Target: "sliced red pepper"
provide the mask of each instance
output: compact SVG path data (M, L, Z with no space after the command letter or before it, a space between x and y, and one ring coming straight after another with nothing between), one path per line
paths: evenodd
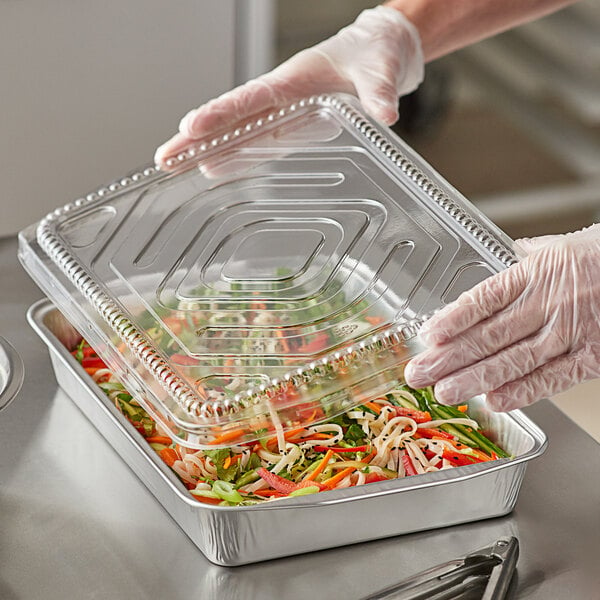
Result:
M217 505L221 503L223 499L219 498L215 498L204 496L192 494L193 498L202 503L204 503L212 505Z
M365 475L365 483L373 483L375 482L388 480L388 478L380 473L372 472Z
M265 497L284 497L287 495L283 493L274 489L264 489L262 490L258 490L254 493L257 495Z
M443 464L441 460L436 453L435 453L431 450L427 448L424 451L425 456L429 461L433 461L435 458L435 462L432 463L433 466L437 468L441 468L442 464Z
M394 406L395 416L407 417L412 419L418 423L424 423L428 422L432 420L429 412L425 411L421 411L416 409L412 409L403 407Z
M312 448L318 452L326 452L330 450L337 453L358 452L365 452L369 450L370 446L365 445L353 447L343 447L323 446L317 445Z
M81 363L84 368L107 368L106 364L98 357L84 356Z
M413 437L418 439L419 437L431 439L436 437L451 440L455 440L453 435L441 430L428 428L419 428Z
M287 495L296 490L308 487L317 487L321 490L325 487L321 484L311 480L306 480L299 483L298 484L277 475L269 471L263 467L260 467L256 472L273 489L283 494Z
M411 459L409 455L405 454L401 457L401 459L407 476L417 475L417 472Z
M299 488L297 484L291 481L281 477L276 474L269 471L263 467L257 468L257 474L272 488L284 494L288 494Z
M84 357L93 356L97 356L96 352L91 346L87 345L86 345L82 347L82 353Z

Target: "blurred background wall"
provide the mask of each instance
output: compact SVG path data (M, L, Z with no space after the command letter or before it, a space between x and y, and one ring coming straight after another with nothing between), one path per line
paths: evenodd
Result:
M42 217L47 212L151 160L154 148L174 132L181 116L189 109L271 67L301 49L330 36L377 0L180 0L174 3L146 0L95 2L91 0L6 0L0 3L0 61L1 93L0 128L0 235L12 233ZM595 220L599 207L600 152L600 0L584 0L558 13L481 43L428 65L425 82L415 94L402 100L398 132L461 191L513 237L567 231Z
M262 0L179 0L170 3L159 0L2 0L0 10L0 235L14 233L52 210L152 160L154 148L175 133L179 120L189 109L232 87L273 63L271 4Z
M456 187L513 237L568 231L592 223L600 214L600 0L584 0L556 14L485 41L428 65L424 83L414 96L401 102L401 120L396 130ZM366 0L303 0L303 2L278 2L276 47L278 61L334 33L344 24L352 21L361 10L379 3Z

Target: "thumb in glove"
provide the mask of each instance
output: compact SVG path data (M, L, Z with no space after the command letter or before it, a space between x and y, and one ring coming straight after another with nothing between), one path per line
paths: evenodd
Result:
M600 224L587 229L569 234L526 241L522 247L530 252L523 260L504 271L485 280L434 315L422 328L421 337L428 349L413 359L406 367L405 376L410 385L420 387L435 384L436 397L442 402L454 404L480 393L487 393L487 401L495 410L509 410L527 405L541 398L561 392L580 382L600 376Z

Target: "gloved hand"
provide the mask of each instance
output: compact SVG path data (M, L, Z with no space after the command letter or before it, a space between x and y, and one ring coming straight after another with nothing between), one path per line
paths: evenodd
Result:
M600 376L600 223L584 230L559 236L547 236L517 242L527 255L521 262L500 273L485 280L442 309L423 325L420 336L428 348L408 364L404 374L410 386L420 387L435 384L435 393L440 402L452 405L481 393L487 393L487 400L492 410L503 411L518 408L563 391L580 382Z
M393 124L398 118L397 110L399 97L416 89L423 79L424 63L419 34L414 26L397 9L379 6L362 12L354 23L341 30L334 36L311 48L301 51L272 71L229 92L188 113L180 122L179 133L156 150L155 163L164 167L166 159L177 154L194 140L209 138L218 132L224 132L254 115L267 113L305 97L322 93L343 92L357 95L366 111L377 120L387 124Z

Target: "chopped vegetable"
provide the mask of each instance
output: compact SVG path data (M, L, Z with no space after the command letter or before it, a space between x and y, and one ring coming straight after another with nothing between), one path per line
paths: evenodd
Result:
M329 447L317 445L313 447L313 450L320 452L327 452L329 451L337 453L360 452L364 452L368 451L369 447L365 445L361 446L336 447Z
M403 465L407 476L411 476L418 475L414 465L412 460L408 454L404 454L401 459Z
M333 455L333 451L331 449L327 450L325 455L317 466L311 472L306 478L306 480L315 480L318 475L322 472L328 464Z
M231 483L219 480L218 480L213 483L212 489L213 493L224 500L233 504L238 504L244 500L241 494L233 487Z

